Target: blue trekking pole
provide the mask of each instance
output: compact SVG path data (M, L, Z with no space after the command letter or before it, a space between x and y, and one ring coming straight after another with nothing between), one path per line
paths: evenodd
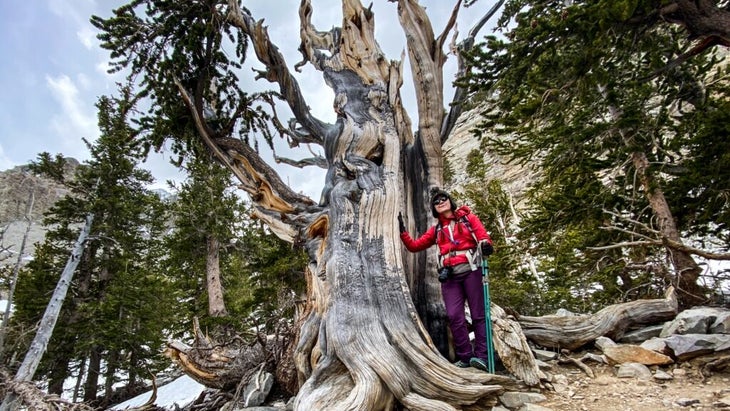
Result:
M483 281L484 295L485 315L486 329L487 361L488 369L489 373L494 374L495 368L492 327L491 314L491 305L489 289L489 272L488 259L482 254L482 267Z

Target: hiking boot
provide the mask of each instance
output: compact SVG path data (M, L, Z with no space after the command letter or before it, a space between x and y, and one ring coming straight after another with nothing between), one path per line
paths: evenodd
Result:
M474 357L470 359L469 364L472 367L486 372L488 371L488 367L485 361L479 358L475 357Z
M452 364L459 368L466 368L470 367L470 364L464 361L460 360L459 360Z

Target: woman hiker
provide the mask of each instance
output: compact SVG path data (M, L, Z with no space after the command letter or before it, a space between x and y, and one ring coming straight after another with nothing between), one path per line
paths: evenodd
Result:
M411 252L422 251L436 244L439 250L438 273L444 302L454 342L457 359L455 366L463 368L470 366L487 372L487 357L485 311L480 254L485 257L493 253L492 240L477 216L465 205L457 208L449 193L434 187L431 191L431 211L438 222L417 239L412 238L407 231L401 214L398 215L400 237L406 248ZM465 300L469 306L475 335L474 348L470 342L464 307Z

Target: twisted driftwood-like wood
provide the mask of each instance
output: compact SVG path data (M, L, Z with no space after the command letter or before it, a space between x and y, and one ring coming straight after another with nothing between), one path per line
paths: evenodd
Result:
M429 212L426 199L430 185L441 185L443 172L442 137L440 133L444 117L443 82L444 44L462 2L458 1L443 33L436 38L424 9L414 0L397 0L398 14L406 35L419 112L418 133L414 134L398 93L403 81L402 62L386 60L374 38L374 15L357 0L342 0L342 26L323 33L311 25L312 7L309 0L300 1L302 61L294 67L309 63L320 71L335 94L333 105L338 120L330 125L313 117L279 50L271 43L262 21L256 21L234 0L228 0L226 22L249 37L257 58L264 66L257 77L275 83L296 118L285 132L292 146L302 143L321 146L324 156L311 163L328 166L320 203L309 201L287 187L249 146L224 136L212 136L202 113L201 100L178 84L180 94L192 113L199 133L218 160L231 169L253 201L255 212L280 238L303 245L311 258L306 271L308 290L297 342L291 356L296 367L299 390L294 404L297 410L482 410L494 404L500 392L519 386L515 379L453 366L444 355L446 319L434 270L435 257L404 255L395 216L402 211L415 231L423 229ZM201 341L194 348L172 343L170 354L195 378L208 386L229 387L244 375L230 369L242 355L223 354ZM290 164L306 164L310 162L286 161Z
M678 311L677 297L674 288L670 287L666 292L664 299L654 299L640 300L608 306L597 313L573 316L557 316L553 315L539 317L519 316L518 321L526 337L533 342L542 346L552 348L574 350L602 336L606 336L615 339L620 337L628 330L634 327L662 322L674 318Z

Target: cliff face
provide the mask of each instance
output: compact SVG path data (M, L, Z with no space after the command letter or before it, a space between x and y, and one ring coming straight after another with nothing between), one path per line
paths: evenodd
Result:
M45 233L45 228L40 224L44 213L59 199L69 192L66 188L45 177L35 175L30 172L27 166L19 166L9 170L0 171L0 229L2 233L0 248L6 252L0 252L0 265L15 264L20 247L28 225L26 218L32 195L32 210L30 215L31 225L23 256L32 255L35 243L43 240ZM68 158L66 172L67 176L71 177L79 164L76 159Z
M480 150L480 142L471 130L478 124L481 118L476 111L462 113L452 133L443 148L445 156L453 172L453 180L448 188L454 191L459 191L467 184L472 181L466 172L467 156L474 149ZM519 209L529 184L534 180L535 171L515 164L509 164L505 158L490 152L488 147L482 151L484 163L487 167L486 180L497 180L501 181L503 188L511 195L516 206Z

